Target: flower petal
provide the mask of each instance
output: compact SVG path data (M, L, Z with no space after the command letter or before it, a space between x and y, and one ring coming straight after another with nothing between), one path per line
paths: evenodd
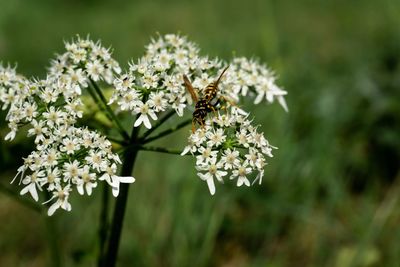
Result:
M142 123L143 119L143 115L140 115L138 119L135 121L134 126L135 127L137 127Z
M52 216L56 210L60 207L60 202L58 201L54 203L53 203L48 210L48 216Z
M118 186L112 187L112 193L114 197L117 197L119 194L119 183Z
M117 176L120 183L131 183L135 182L135 178L131 176Z
M143 122L145 127L149 129L151 129L151 127L152 127L149 119L147 115L140 115L143 116Z
M207 184L211 195L214 195L216 190L215 191L215 187L214 180L211 178L209 178L205 181L207 181Z

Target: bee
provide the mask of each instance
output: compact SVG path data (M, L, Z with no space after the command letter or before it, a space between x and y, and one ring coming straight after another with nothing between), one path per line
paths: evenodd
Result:
M217 98L218 89L218 85L225 72L229 67L228 65L222 72L216 81L211 83L205 87L204 91L200 98L197 95L190 81L186 75L183 75L184 84L186 88L189 92L192 98L195 103L195 109L193 113L192 126L192 132L194 132L196 123L198 123L201 127L205 127L205 119L210 112L217 112L219 101L225 98L221 97Z

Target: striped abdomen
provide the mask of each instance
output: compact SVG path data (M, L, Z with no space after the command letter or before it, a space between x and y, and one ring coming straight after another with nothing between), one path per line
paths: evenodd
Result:
M215 82L208 84L204 91L204 99L208 100L206 101L210 101L212 100L216 97L217 93L217 87Z

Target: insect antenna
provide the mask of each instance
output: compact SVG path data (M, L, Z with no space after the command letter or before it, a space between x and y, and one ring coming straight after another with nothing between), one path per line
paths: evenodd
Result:
M215 83L215 87L218 87L218 85L225 72L229 67L229 64L226 68L225 66L225 69L224 69Z

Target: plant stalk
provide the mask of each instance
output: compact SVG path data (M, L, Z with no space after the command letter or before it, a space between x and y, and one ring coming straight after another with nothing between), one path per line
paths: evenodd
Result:
M149 136L152 133L166 121L175 114L176 114L176 112L175 110L171 110L170 112L164 115L164 117L157 121L157 122L153 127L143 134L143 135L140 139L142 140Z
M53 220L55 219L45 214L45 218L47 226L47 231L49 246L50 255L51 259L51 266L57 267L61 267L61 260L59 251L59 247L57 237L55 222Z
M99 244L100 242L99 248L98 265L99 267L103 266L105 249L108 233L109 222L108 218L109 212L108 213L109 207L109 189L108 184L104 183L103 186L102 198L101 207L100 217L99 236Z
M117 257L123 224L128 196L129 188L129 184L122 183L120 186L119 196L117 197L115 206L113 216L110 235L107 248L106 254L104 260L103 267L115 267L117 259ZM137 149L129 149L124 152L123 163L121 171L121 176L130 176L133 170L138 151ZM129 143L134 145L137 141L137 139L139 132L139 128L133 127L133 128Z
M140 139L141 143L140 141L141 144L146 144L153 141L163 137L172 133L186 126L192 122L192 119L188 119L175 126L160 133L152 137L145 139L144 140Z
M150 146L134 145L128 148L133 148L144 151L149 151L163 153L178 155L179 155L183 152L182 151L176 150L160 147Z

